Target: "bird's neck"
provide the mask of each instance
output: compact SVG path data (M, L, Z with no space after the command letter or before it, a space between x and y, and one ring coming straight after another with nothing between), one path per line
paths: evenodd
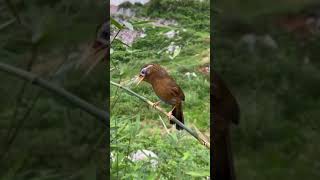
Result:
M164 79L168 77L169 76L167 76L160 74L154 74L150 75L150 77L148 78L148 82L153 86L157 84L163 80Z

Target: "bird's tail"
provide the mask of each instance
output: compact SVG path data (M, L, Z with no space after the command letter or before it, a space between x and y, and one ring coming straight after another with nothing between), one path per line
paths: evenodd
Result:
M173 116L182 123L184 124L184 120L182 108L182 103L180 103L176 105L172 113ZM184 129L180 126L176 124L176 128L177 130L181 130ZM174 124L174 122L172 121L169 122L172 124Z
M224 133L215 137L214 138L213 159L213 169L214 173L213 176L215 180L235 180L235 176L233 160L232 153L230 135L230 133L228 129Z

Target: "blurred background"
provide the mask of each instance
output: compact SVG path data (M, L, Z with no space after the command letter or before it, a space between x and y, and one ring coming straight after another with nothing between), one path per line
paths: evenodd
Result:
M105 154L106 130L104 125L96 119L53 94L7 74L0 72L0 168L0 179L96 179L97 166L106 169L104 162L100 162ZM105 66L101 65L95 67L89 74L85 75L93 60L87 57L87 53L96 37L96 30L106 16L107 3L103 1L79 0L49 0L45 1L37 0L7 0L0 2L0 61L32 72L69 91L102 109L107 109L108 90L107 73Z
M212 23L214 56L214 69L219 72L239 101L241 113L240 125L233 128L232 139L236 171L239 180L300 179L306 179L311 180L320 178L320 146L319 142L320 134L320 60L320 35L320 5L317 1L307 0L272 0L268 1L258 0L225 0L215 2L213 10L214 15Z

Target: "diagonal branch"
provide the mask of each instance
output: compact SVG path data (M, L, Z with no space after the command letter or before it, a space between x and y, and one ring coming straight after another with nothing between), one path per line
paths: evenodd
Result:
M12 0L5 0L5 2L7 6L11 12L12 14L18 22L20 25L21 23L21 19L19 14L15 6L11 1Z
M168 113L161 108L157 106L154 108L157 110L168 117L169 118L184 129L195 138L203 145L209 149L210 149L210 143L205 140L206 139L201 138L198 134L194 132L183 124L172 115L170 116L169 117ZM124 90L129 94L138 98L148 104L152 107L153 107L153 103L146 98L136 93L128 88L116 83L112 81L110 81L111 84L120 88Z
M18 77L24 80L29 81L33 84L41 87L65 99L72 104L83 110L102 121L103 123L109 127L109 123L107 122L109 119L109 113L100 109L80 98L76 96L62 88L55 85L41 78L34 74L15 67L8 65L4 63L0 63L0 71L2 71Z

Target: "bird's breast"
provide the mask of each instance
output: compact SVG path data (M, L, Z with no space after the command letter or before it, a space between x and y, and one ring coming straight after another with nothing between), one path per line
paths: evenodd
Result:
M170 91L169 88L171 87L167 87L165 84L161 84L157 83L159 84L153 84L153 89L155 93L160 99L162 101L168 104L170 104L172 105L176 104L177 100L177 98L171 95L169 91Z

